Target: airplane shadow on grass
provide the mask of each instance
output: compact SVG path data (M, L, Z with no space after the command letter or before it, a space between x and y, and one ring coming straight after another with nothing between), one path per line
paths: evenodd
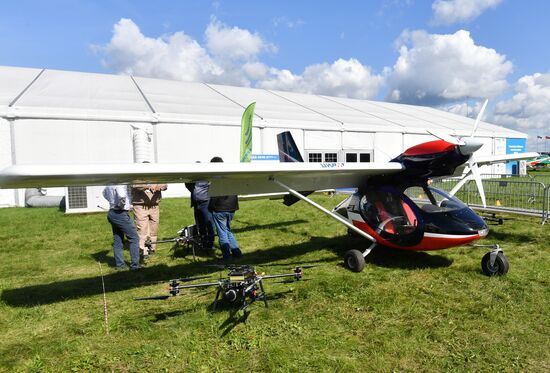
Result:
M2 292L1 299L8 305L16 307L25 307L59 302L102 294L102 279L98 272L98 276L53 282L46 284L31 285L12 289L6 289ZM193 262L172 266L161 264L151 265L139 271L127 271L103 274L106 292L116 292L153 284L166 282L170 279L174 278L213 274L220 270L206 265L221 263L216 259L199 263ZM248 264L256 266L269 265L277 261L301 256L312 251L330 249L341 256L350 248L363 248L369 245L367 241L347 236L333 238L313 237L307 242L285 246L277 246L266 249L248 253L236 263ZM422 252L409 252L387 249L372 253L367 262L381 267L411 269L446 267L453 261L437 254L429 254ZM95 260L112 265L113 260L107 249L91 255ZM324 258L307 264L333 262L335 258ZM306 263L284 263L290 267Z
M235 221L242 225L246 225L244 227L232 229L232 233L241 233L249 231L255 231L263 229L268 230L278 229L283 231L287 228L297 224L307 223L309 221L301 219L297 219L292 221L279 222L267 224L259 225L255 223L250 223L241 219L237 218L233 221Z

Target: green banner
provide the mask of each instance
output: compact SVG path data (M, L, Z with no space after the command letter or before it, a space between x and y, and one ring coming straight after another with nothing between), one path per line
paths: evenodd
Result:
M255 101L246 108L243 114L241 122L241 132L240 155L240 162L250 162L252 153L252 124L254 115Z

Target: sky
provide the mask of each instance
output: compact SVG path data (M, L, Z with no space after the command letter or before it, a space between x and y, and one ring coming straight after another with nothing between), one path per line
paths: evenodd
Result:
M0 19L0 65L116 74L251 87L430 106L475 118L485 98L490 100L484 120L529 134L528 150L546 150L550 146L550 101L550 2L545 0L422 0L318 1L302 0L254 1L234 0L230 1L98 0L57 0L41 1L20 0L3 3Z

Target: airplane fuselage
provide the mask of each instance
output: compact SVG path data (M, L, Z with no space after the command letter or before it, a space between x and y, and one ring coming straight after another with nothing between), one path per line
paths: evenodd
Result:
M458 199L441 190L427 186L422 187L414 186L402 191L393 186L378 186L374 188L367 188L352 195L336 207L334 211L346 219L355 226L375 238L378 245L399 249L420 251L429 250L437 250L462 245L486 236L488 232L487 224L472 210Z

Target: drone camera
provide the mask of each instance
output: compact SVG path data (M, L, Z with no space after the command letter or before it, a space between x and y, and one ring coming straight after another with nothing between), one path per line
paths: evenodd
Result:
M235 289L228 289L224 294L224 299L229 302L233 302L237 300L237 293Z

